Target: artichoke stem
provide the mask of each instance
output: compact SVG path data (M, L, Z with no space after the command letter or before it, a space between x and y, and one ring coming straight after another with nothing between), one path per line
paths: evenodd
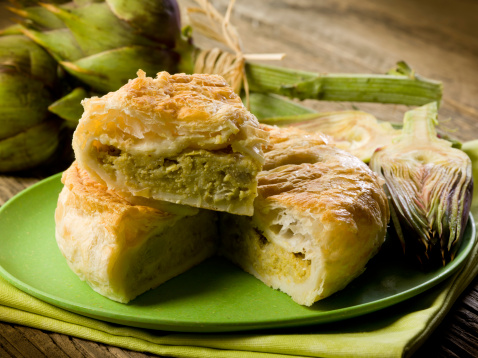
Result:
M392 75L388 74L381 75L371 74L328 74L300 71L279 67L262 65L247 62L246 67L246 73L251 91L266 93L272 93L302 100L310 99L334 101L392 103L410 105L423 105L432 101L440 102L442 94L442 83L424 78L415 75L413 77L397 74Z

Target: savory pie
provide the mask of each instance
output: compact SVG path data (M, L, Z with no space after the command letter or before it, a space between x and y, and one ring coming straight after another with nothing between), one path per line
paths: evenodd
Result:
M369 259L377 253L385 238L389 214L388 203L379 178L361 161L353 155L327 144L327 137L305 132L298 129L263 126L270 134L270 145L265 147L265 159L264 170L258 176L258 196L255 201L254 216L250 217L221 214L220 253L268 285L289 294L296 303L309 306L341 289L363 272Z

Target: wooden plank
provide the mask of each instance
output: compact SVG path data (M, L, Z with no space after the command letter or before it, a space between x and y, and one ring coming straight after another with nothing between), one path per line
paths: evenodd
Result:
M1 323L1 334L2 338L9 343L10 350L5 344L4 349L7 350L12 354L17 357L33 357L37 358L48 357L36 347L30 341L16 325L10 325Z
M71 340L75 346L78 351L82 353L84 357L105 358L139 358L156 357L156 355L145 354L140 352L136 352L108 345L100 344L99 343L77 338L72 338Z
M66 353L68 357L73 358L83 358L85 357L73 342L72 340L73 338L62 334L56 333L51 333L50 336L53 341Z
M1 344L1 336L0 338L0 357L4 358L8 358L13 357L10 353L3 349L2 345Z
M22 326L16 326L16 329L31 343L40 351L47 357L52 358L65 358L69 356L63 351L63 349L56 344L49 335L49 332L42 331L37 329L33 329Z
M262 53L284 51L288 55L281 65L289 67L319 72L384 73L399 60L406 60L420 75L444 81L444 99L440 113L441 119L453 118L452 127L464 128L454 135L463 140L474 139L478 130L478 104L474 96L478 91L478 41L471 30L478 34L478 25L470 20L460 27L453 26L467 10L466 3L456 8L454 2L440 4L440 8L429 1L423 7L416 2L409 0L398 3L372 1L356 2L351 0L331 1L264 1L244 0L236 3L233 20L242 37L246 53ZM348 109L354 106L372 113L381 118L389 118L393 121L401 121L405 108L359 104L342 104L307 102L318 110ZM229 1L217 1L218 7L223 13ZM455 22L446 19L449 12L456 13ZM450 25L436 30L436 21ZM476 8L476 4L470 4L469 12ZM431 19L426 18L428 13L433 15Z
M114 355L109 352L106 345L99 344L95 342L85 340L76 338L72 338L72 342L73 342L78 351L82 353L84 357L89 358L114 358Z
M10 333L11 329L13 329L12 326L6 323L0 322L0 357L21 357L23 356L20 352L15 346L11 344L7 338L7 337Z
M97 356L99 354L104 354L104 349L106 349L113 357L120 358L142 358L151 357L156 356L139 352L131 351L116 347L105 345L74 337L70 337L62 334L54 333L49 334L54 342L71 358L82 358L87 357L92 354Z

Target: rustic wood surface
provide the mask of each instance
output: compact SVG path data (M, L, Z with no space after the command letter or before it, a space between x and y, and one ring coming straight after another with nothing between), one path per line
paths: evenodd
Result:
M446 122L446 128L457 138L464 141L478 138L478 2L471 0L446 1L442 0L381 0L320 0L237 0L232 20L241 35L246 53L269 53L284 52L288 56L281 62L282 66L319 72L384 73L399 60L405 60L421 75L442 81L444 85L444 96L439 117ZM139 353L46 331L0 322L0 357L151 357L155 355ZM414 356L453 357L478 356L478 282L476 278L462 295L439 327ZM0 205L20 191L62 168L58 167L18 174L0 176ZM330 103L306 101L305 104L322 111L333 109L348 109L354 106L373 113L379 118L394 121L400 121L405 110L404 106L351 103ZM0 25L4 25L9 17L3 7L0 11ZM220 11L224 13L228 0L214 1Z

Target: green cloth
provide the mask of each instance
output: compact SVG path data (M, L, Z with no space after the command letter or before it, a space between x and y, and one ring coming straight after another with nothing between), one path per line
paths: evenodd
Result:
M437 326L460 294L469 284L478 272L478 246L476 246L461 271L428 291L404 302L369 315L334 323L303 328L299 330L250 332L246 333L200 334L167 332L133 328L102 322L63 310L24 293L0 278L0 321L13 323L60 333L137 351L149 352L154 354L177 357L211 358L220 357L351 357L396 357L407 356L417 349Z

